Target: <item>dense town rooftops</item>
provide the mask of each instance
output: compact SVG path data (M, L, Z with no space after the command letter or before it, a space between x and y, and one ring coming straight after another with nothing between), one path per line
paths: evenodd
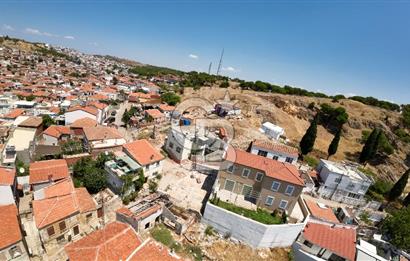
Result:
M253 168L263 171L267 176L276 179L280 180L300 186L304 186L304 181L300 176L299 172L295 166L291 164L281 162L261 156L249 153L245 151L231 147L229 147L226 154L226 160L234 163Z
M97 121L94 120L90 118L86 117L84 118L82 118L75 121L69 126L72 128L77 128L92 127L96 127L98 125Z

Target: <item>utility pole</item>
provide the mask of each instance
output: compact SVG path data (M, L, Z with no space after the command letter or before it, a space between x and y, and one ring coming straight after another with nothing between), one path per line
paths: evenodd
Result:
M223 47L222 52L220 58L218 67L217 72L217 74L218 76L222 67L222 64L224 52L224 48Z

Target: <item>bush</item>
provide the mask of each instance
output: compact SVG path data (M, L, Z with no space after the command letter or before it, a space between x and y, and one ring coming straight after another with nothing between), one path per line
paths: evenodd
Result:
M150 179L148 183L150 192L152 193L156 192L158 187L158 183L154 182L156 181L151 180Z
M173 106L180 102L181 99L180 96L179 96L173 92L167 92L161 95L161 100L169 105Z
M314 157L310 156L304 156L303 160L311 167L313 168L317 168L317 167L319 164L319 160Z
M212 226L207 226L205 230L205 234L209 236L213 236L214 234L214 230Z
M151 234L154 239L159 242L165 245L166 246L171 247L174 243L175 242L172 236L170 231L163 225L162 224L155 227L151 230Z
M410 134L408 133L403 129L398 129L394 131L394 133L401 141L406 143L410 143Z

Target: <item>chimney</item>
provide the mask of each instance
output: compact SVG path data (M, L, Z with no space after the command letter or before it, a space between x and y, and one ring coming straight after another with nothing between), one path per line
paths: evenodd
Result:
M153 153L150 157L151 161L152 160L154 159L154 155Z

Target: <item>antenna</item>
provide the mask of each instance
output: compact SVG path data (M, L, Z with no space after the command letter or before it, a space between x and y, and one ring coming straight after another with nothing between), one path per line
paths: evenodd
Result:
M217 75L219 75L222 65L223 57L224 53L224 49L223 47L222 52L220 58L218 67L217 71Z
M212 62L210 62L208 70L208 74L210 75L211 74Z

